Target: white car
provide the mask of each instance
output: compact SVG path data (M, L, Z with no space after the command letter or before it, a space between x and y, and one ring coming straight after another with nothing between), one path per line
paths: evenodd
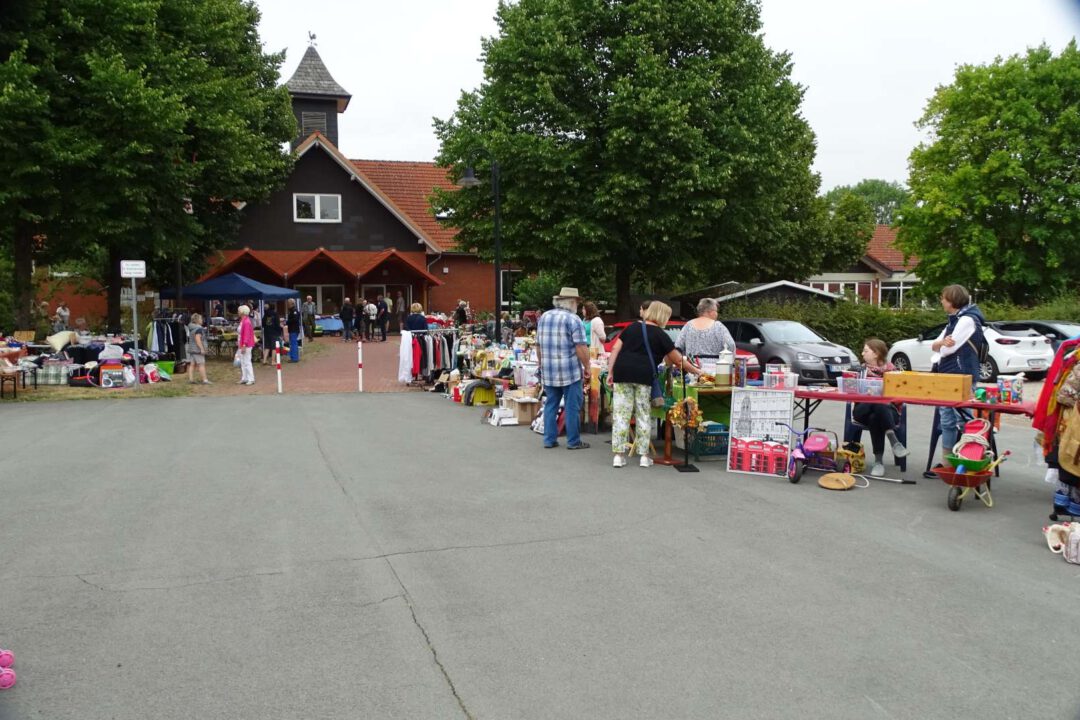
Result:
M984 328L984 334L989 344L988 357L981 367L980 382L991 382L1000 374L1016 374L1022 372L1029 378L1041 377L1048 369L1054 357L1054 350L1049 338L1031 329L1006 329L1003 323L990 322ZM933 353L931 346L946 326L942 324L928 329L915 338L898 341L889 349L888 360L901 370L930 371Z

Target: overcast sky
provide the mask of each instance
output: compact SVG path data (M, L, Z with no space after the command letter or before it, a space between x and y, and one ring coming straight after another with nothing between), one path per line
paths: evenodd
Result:
M762 14L766 44L793 54L795 80L806 87L804 113L819 139L815 168L822 176L822 190L872 177L905 182L908 153L921 139L913 125L936 86L950 82L957 64L988 62L1045 42L1058 53L1080 28L1080 2L1070 0L762 0ZM497 0L319 0L316 13L294 0L256 0L263 14L260 33L268 51L288 50L281 77L289 79L308 45L307 31L317 34L317 48L333 77L353 96L348 109L340 118L340 148L351 158L431 161L438 149L430 118L451 116L461 91L478 87L481 81L480 38L494 34Z

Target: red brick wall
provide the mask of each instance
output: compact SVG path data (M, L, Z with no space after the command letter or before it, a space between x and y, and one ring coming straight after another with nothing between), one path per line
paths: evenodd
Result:
M107 295L105 290L97 281L86 278L54 278L41 282L36 298L36 302L47 301L51 313L55 310L60 300L65 300L71 312L70 321L73 326L77 318L85 318L91 327L103 327L107 311Z
M451 313L456 307L459 300L467 300L474 311L493 311L495 307L495 281L493 265L482 261L473 256L444 255L431 265L430 272L445 283L430 290L427 311Z

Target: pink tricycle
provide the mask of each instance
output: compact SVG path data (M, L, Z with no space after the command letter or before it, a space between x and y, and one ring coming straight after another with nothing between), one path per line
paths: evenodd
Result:
M788 429L796 439L795 445L792 449L788 460L787 477L792 484L800 482L805 468L826 472L851 473L852 465L850 459L840 445L838 436L835 432L817 428L808 428L800 432L785 423L776 423Z

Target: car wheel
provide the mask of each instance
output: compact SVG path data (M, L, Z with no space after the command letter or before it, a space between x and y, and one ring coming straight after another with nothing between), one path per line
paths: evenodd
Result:
M902 371L911 371L911 364L909 358L903 353L897 353L893 358L892 362L896 369Z
M989 356L980 365L980 370L979 381L985 383L992 382L996 377L998 373L998 368L993 358Z

